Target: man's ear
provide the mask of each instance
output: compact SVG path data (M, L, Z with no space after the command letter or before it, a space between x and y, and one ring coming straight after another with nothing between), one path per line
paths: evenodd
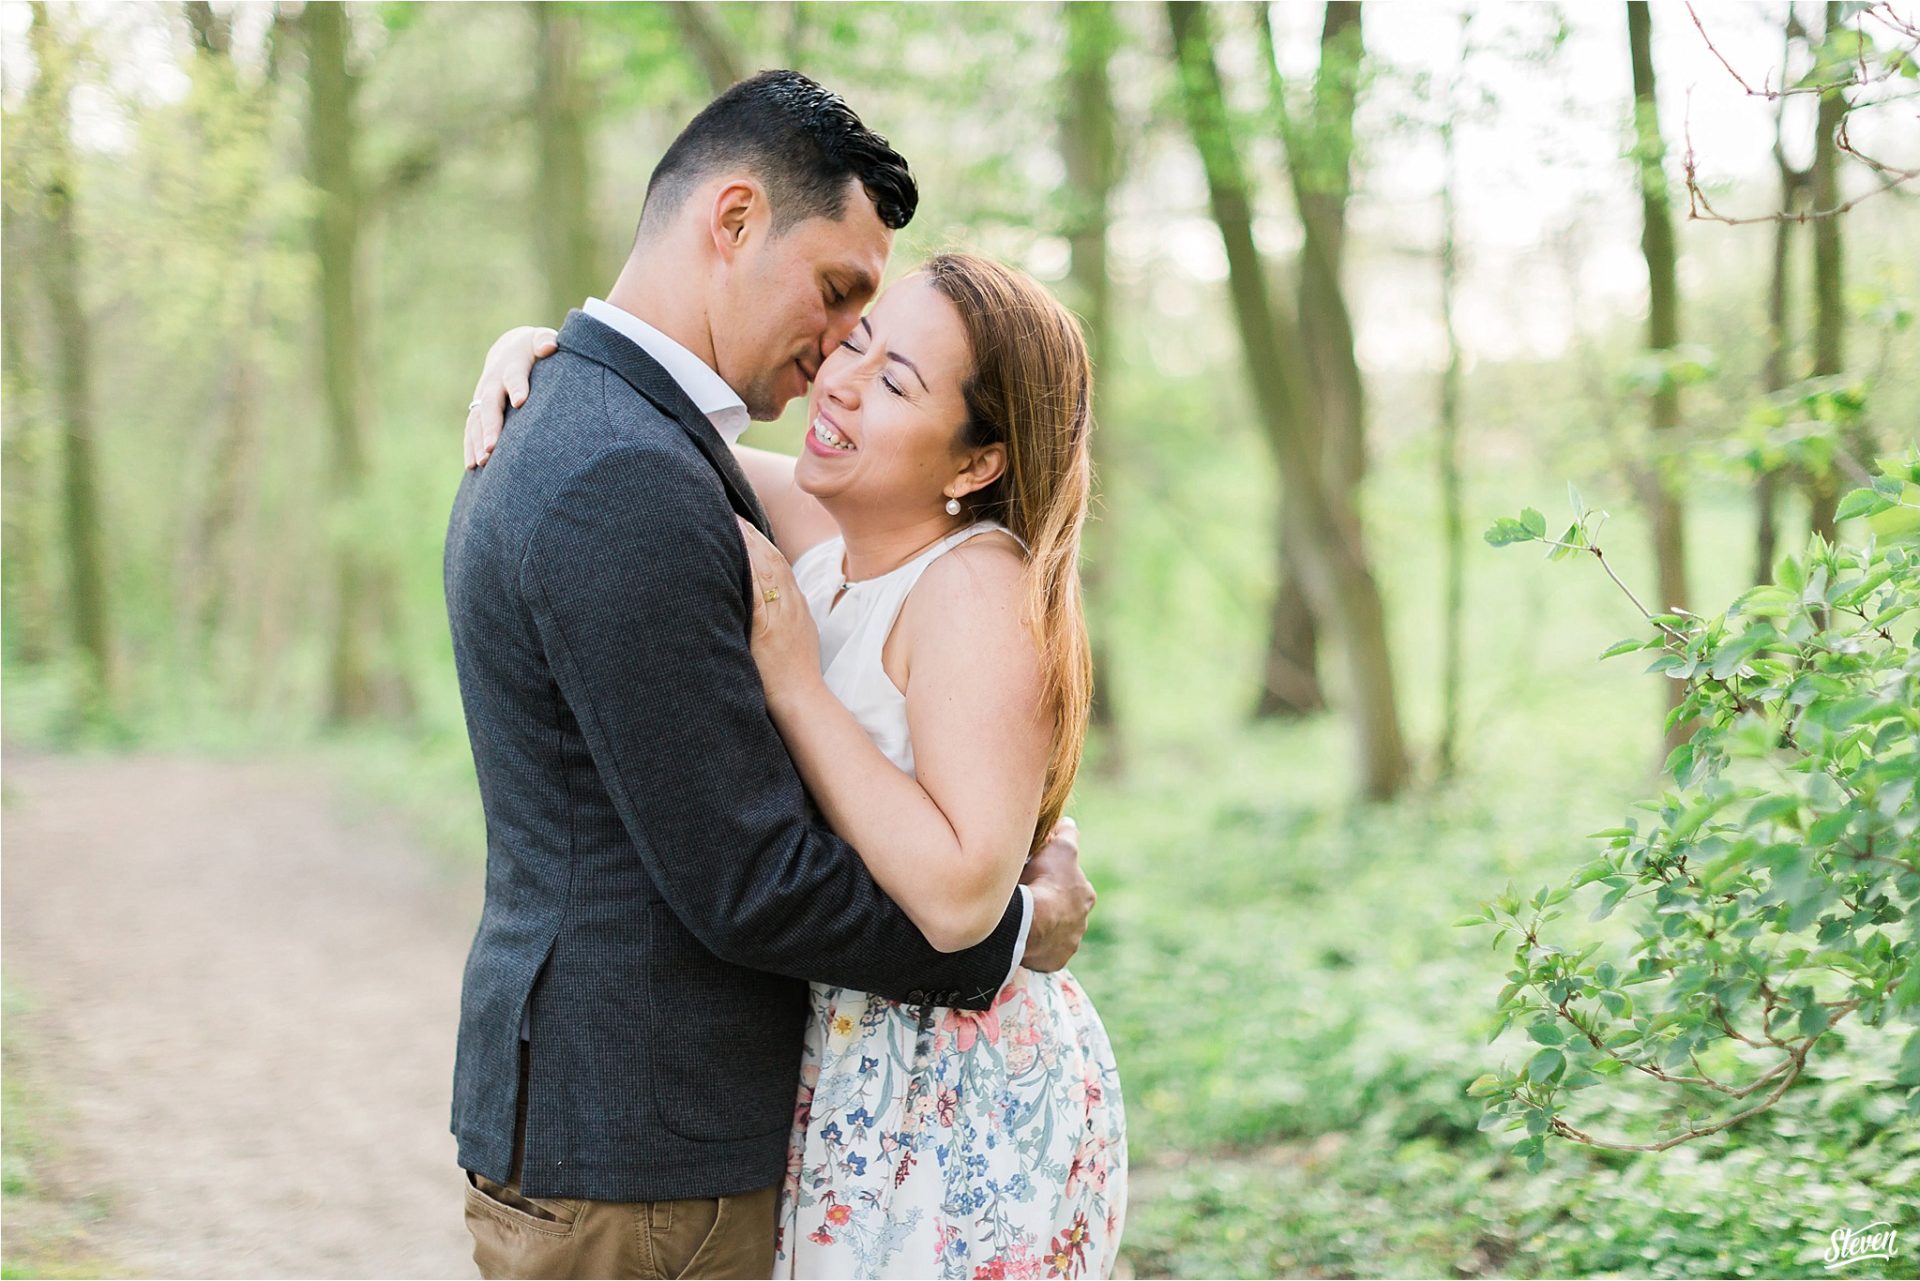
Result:
M956 477L952 486L955 496L960 497L984 489L994 483L1005 472L1007 459L1005 445L994 443L973 452L966 465Z
M716 189L710 208L710 231L716 251L723 261L730 262L747 242L765 206L765 193L754 180L742 177L727 181Z

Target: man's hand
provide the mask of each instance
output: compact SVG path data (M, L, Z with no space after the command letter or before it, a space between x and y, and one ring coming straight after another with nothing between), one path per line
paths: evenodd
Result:
M1028 862L1020 878L1033 894L1034 910L1022 964L1032 971L1045 972L1062 969L1078 949L1097 895L1079 865L1079 831L1072 817L1062 817L1041 849Z

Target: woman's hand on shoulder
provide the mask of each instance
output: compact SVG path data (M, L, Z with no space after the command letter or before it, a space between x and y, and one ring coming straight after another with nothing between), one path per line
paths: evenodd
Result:
M516 408L523 404L529 393L531 371L536 361L557 351L557 331L543 326L521 326L504 332L489 349L466 416L463 444L465 467L470 470L484 465L497 443L509 405Z

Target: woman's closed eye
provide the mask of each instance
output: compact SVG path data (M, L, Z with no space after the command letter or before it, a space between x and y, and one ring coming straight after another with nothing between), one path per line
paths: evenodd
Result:
M881 381L888 391L897 396L905 397L906 393L903 387L889 374L882 374ZM855 346L850 339L842 339L839 346L857 355L865 355L864 349Z

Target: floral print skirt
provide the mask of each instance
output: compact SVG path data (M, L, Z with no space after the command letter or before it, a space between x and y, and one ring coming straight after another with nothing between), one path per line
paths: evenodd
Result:
M780 1198L776 1274L794 1278L869 1278L1108 1277L1113 1269L1127 1201L1124 1114L1112 1048L1091 1003L1068 971L1040 974L1020 968L985 1012L898 1004L870 994L814 984L787 1175Z

